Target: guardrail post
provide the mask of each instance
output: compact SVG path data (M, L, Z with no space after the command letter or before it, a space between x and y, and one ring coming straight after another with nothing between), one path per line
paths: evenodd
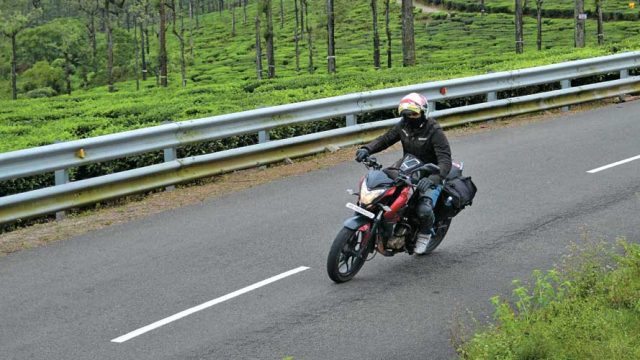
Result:
M566 89L571 87L571 81L569 80L561 80L560 83L562 89ZM563 108L562 106L562 111L565 112L569 111L569 106L564 106Z
M69 182L69 170L67 169L63 169L61 170L56 170L54 174L55 182L56 186L65 184ZM66 216L66 212L64 211L58 211L60 212L56 212L56 221L60 221L64 219Z
M265 143L269 141L270 139L270 137L268 131L264 130L261 131L260 130L258 134L259 138L259 143Z
M357 124L357 119L356 115L351 114L346 116L346 126L353 126Z
M173 161L177 159L177 153L176 149L172 147L173 148L168 148L163 150L164 154L164 162L168 162ZM175 189L175 186L171 185L166 187L165 188L166 191L171 191Z
M495 101L498 100L497 93L498 92L490 92L488 93L487 94L487 102Z
M620 71L620 79L628 78L629 76L629 70L627 69L623 69L621 70Z

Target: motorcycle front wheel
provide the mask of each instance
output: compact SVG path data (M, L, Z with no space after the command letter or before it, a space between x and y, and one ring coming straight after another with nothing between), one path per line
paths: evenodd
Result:
M366 259L367 254L360 254L367 250L362 248L363 233L360 231L356 231L346 228L342 228L334 240L329 253L327 261L327 271L330 278L337 283L342 283L351 280L363 266Z

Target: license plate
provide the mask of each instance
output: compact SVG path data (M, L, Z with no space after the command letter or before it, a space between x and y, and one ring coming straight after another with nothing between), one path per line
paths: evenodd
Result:
M356 205L351 203L347 203L346 206L346 207L371 219L373 219L375 218L375 214L364 209Z

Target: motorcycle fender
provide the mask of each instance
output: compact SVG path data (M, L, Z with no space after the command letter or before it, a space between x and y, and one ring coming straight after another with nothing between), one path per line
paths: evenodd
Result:
M357 215L348 219L344 222L343 226L351 230L357 230L364 225L365 225L371 222L371 219L368 218L364 216L358 215Z

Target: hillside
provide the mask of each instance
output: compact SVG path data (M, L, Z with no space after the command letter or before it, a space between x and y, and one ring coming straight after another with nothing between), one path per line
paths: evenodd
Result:
M326 71L326 32L324 28L324 8L316 4L309 15L313 32L314 74L308 72L308 50L305 39L301 44L300 71L296 71L293 38L295 20L292 1L284 1L286 11L284 27L280 28L279 11L274 10L276 79L257 81L255 66L255 28L253 23L257 10L255 3L248 6L248 22L244 25L240 9L236 10L237 29L235 37L230 32L231 15L229 11L206 14L200 18L200 28L194 30L193 55L189 53L187 70L188 82L186 89L180 86L178 43L170 34L170 76L168 89L158 88L153 77L141 83L141 90L136 91L135 80L116 83L117 92L109 94L104 86L84 91L75 89L73 95L39 99L1 100L0 106L0 152L149 126L167 121L190 119L360 91L532 66L600 55L623 50L640 48L637 40L640 29L635 22L608 22L605 26L607 45L600 48L595 45L595 22L587 21L587 49L573 49L573 21L565 19L544 19L544 51L535 51L535 19L525 19L525 55L513 56L513 17L507 14L447 13L417 14L415 28L418 67L401 68L400 12L396 2L391 2L391 21L393 68L374 71L372 58L371 9L366 2L336 1L337 75L328 75ZM381 42L385 44L383 4L380 0L379 26ZM118 57L134 61L129 48L120 47ZM118 36L125 40L134 35L121 31ZM382 45L383 65L386 48ZM152 55L156 43L151 43Z

